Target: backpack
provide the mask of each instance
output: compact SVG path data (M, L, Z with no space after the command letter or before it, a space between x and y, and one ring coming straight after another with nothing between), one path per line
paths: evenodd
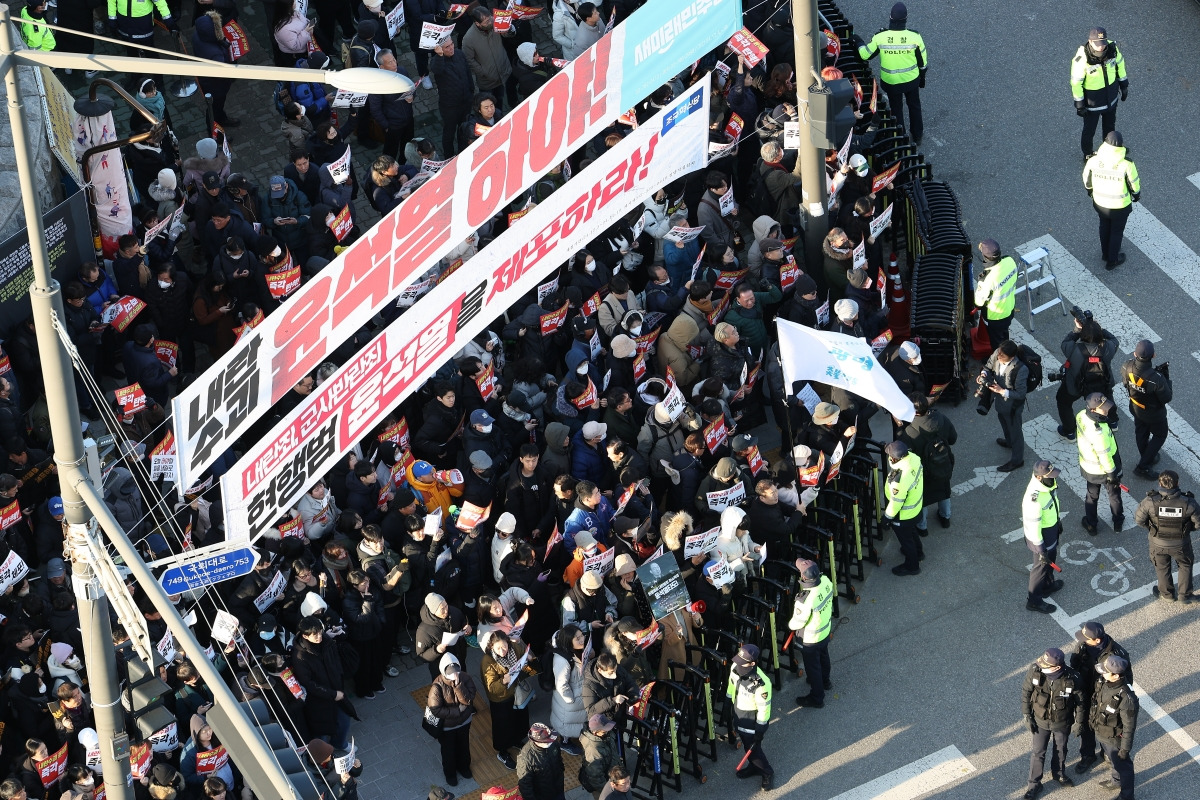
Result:
M1026 383L1026 394L1034 391L1043 383L1043 364L1041 356L1028 345L1020 344L1018 358L1026 367L1028 371L1028 377Z
M1102 346L1091 343L1080 343L1076 351L1081 360L1079 372L1079 391L1081 395L1096 391L1105 392L1114 385L1109 365L1102 358Z
M944 439L939 437L933 441L929 443L921 457L922 463L928 473L932 475L951 474L953 463L950 448Z
M273 96L275 108L280 115L284 116L286 107L294 101L288 83L281 81L276 82Z

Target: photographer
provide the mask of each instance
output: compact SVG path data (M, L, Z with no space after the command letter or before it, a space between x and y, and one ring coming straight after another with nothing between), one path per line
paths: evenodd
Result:
M1159 451L1168 433L1166 405L1172 398L1172 386L1166 361L1155 368L1152 362L1155 352L1153 344L1147 340L1141 340L1136 345L1133 357L1122 365L1122 381L1129 395L1129 410L1134 420L1136 442L1140 456L1133 474L1155 481L1159 476L1151 469L1159 459Z
M986 415L994 402L1002 431L1002 437L996 440L999 445L1012 450L1009 461L997 469L1002 472L1011 472L1023 465L1024 445L1022 419L1027 390L1028 368L1018 357L1020 351L1016 343L1006 338L989 358L977 379L980 388L975 392L979 402L976 410L982 415Z
M1095 322L1090 311L1083 311L1076 306L1070 310L1075 320L1074 329L1066 335L1060 347L1066 358L1063 369L1058 375L1051 375L1049 379L1063 381L1055 397L1061 423L1057 433L1072 442L1076 437L1076 426L1073 405L1074 401L1098 391L1111 401L1114 382L1110 364L1118 349L1118 339ZM1118 426L1118 418L1114 406L1106 421L1115 432Z

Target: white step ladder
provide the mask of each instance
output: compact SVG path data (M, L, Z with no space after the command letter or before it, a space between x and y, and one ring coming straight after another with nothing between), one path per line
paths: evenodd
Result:
M1040 247L1020 256L1024 268L1021 276L1024 281L1024 292L1028 301L1029 331L1034 331L1034 316L1058 305L1063 316L1068 314L1052 267L1050 252L1044 247ZM1055 293L1054 297L1034 307L1034 292L1041 296L1041 287L1051 283Z

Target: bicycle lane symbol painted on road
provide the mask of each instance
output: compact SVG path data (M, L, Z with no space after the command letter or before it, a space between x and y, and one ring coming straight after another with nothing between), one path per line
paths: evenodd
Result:
M1129 590L1131 581L1129 575L1137 570L1130 564L1134 557L1123 547L1098 547L1086 540L1073 540L1061 544L1059 557L1061 561L1077 566L1086 566L1094 563L1099 572L1092 577L1091 586L1096 593L1108 597L1113 597L1123 594Z

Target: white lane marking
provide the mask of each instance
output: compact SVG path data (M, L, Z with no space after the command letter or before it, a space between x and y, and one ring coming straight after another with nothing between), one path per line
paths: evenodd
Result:
M1009 543L1019 541L1024 539L1024 531L1023 527L1002 535L1001 537L1004 542ZM1069 511L1062 511L1060 514L1060 520L1067 517L1072 513Z
M1045 347L1019 322L1014 318L1010 326L1010 336L1014 342L1029 346L1043 358L1043 374L1058 371L1063 366L1057 355L1052 353ZM1039 390L1044 389L1054 385L1051 381L1045 380Z
M1193 183L1197 188L1200 188L1200 171L1191 175L1186 178L1189 182Z
M1072 638L1084 622L1097 619L1151 596L1151 590L1156 581L1132 590L1120 596L1104 602L1084 612L1072 616L1068 615L1059 607L1050 615ZM1140 685L1135 682L1133 688L1139 699L1142 708L1181 748L1194 762L1200 764L1200 744L1171 717ZM1193 568L1193 576L1200 575L1200 563Z
M1192 357L1198 361L1200 361L1200 351L1195 351L1191 353Z
M1044 235L1015 248L1020 254L1044 246L1051 255L1051 263L1060 290L1069 303L1094 312L1101 324L1119 338L1126 347L1132 347L1138 340L1147 339L1153 342L1162 341L1160 337L1115 294L1052 236Z
M988 466L974 468L975 476L952 487L952 495L957 496L984 485L994 489L998 487L1010 473L1000 472L997 467Z
M830 800L915 800L976 771L975 767L966 759L958 748L952 745L947 747L841 794Z
M1136 203L1128 220L1124 238L1131 242L1182 289L1185 294L1200 304L1200 257L1141 204Z

